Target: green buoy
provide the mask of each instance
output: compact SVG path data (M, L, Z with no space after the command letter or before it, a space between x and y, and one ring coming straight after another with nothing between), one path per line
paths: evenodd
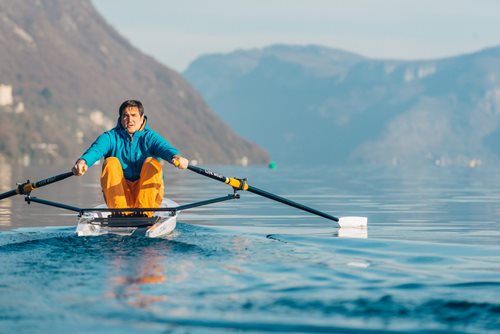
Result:
M268 165L268 168L271 169L276 169L277 167L277 163L274 161L270 161Z

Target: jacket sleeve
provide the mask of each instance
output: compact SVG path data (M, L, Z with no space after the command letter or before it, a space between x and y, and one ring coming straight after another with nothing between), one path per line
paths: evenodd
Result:
M170 163L174 155L181 155L181 153L166 140L161 136L157 133L151 130L151 146L153 154Z
M86 151L80 158L81 159L85 160L88 166L92 166L95 162L99 160L104 156L108 154L111 149L111 140L110 135L107 131L97 138L94 142Z

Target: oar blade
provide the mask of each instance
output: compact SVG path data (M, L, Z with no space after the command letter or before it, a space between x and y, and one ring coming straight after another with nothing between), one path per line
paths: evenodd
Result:
M350 216L346 217L340 217L338 223L341 229L342 228L366 228L368 223L368 219L367 217L353 216Z

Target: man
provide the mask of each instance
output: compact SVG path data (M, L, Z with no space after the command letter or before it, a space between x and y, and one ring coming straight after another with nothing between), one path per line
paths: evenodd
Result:
M159 207L163 199L164 189L162 167L158 158L171 162L180 169L186 169L189 161L180 155L179 151L157 133L149 128L142 103L136 100L127 100L120 105L119 112L119 118L116 127L100 135L96 140L76 162L72 170L75 175L80 176L84 174L88 168L105 156L101 178L101 185L106 203L109 208L136 208L140 207L153 208ZM151 216L152 212L147 213Z

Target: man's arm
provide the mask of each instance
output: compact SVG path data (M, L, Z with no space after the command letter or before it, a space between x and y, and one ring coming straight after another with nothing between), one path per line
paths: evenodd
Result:
M105 132L97 138L94 142L86 151L75 163L72 169L73 173L78 176L82 175L87 171L88 167L93 165L97 161L99 160L110 151L111 147L111 139L109 133Z
M181 155L181 153L166 140L156 132L152 131L152 135L151 140L153 150L155 154L164 160L171 162L172 164L180 169L185 169L188 167L189 161Z

